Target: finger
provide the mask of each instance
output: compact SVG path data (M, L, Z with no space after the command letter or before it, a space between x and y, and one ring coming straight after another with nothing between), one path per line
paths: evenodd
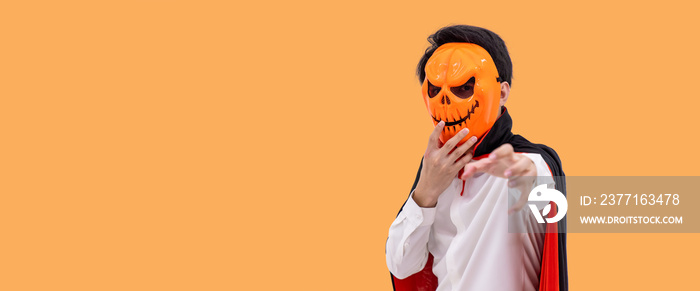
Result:
M428 149L438 149L439 147L439 137L444 127L445 123L444 121L440 121L435 127L430 136L429 135Z
M468 152L453 164L456 169L461 169L465 167L471 160L473 156L473 154L472 152Z
M519 187L521 194L519 199L510 209L509 207L508 213L509 215L513 213L522 209L527 202L529 196L530 188L528 187L523 186Z
M509 215L522 209L523 207L527 202L527 193L522 193L520 199L512 206L514 207L509 208L508 213Z
M521 158L512 169L506 170L505 175L511 175L508 183L509 187L527 187L531 188L534 184L536 179L537 171L532 162L529 158L522 156Z
M486 172L493 163L494 162L488 159L482 159L473 163L469 163L465 166L465 170L461 178L462 180L469 178L475 174L481 172Z
M499 159L513 155L514 151L512 145L511 145L507 143L500 146L496 149L489 155L489 159L496 160L494 159Z
M532 164L532 162L529 158L525 157L522 157L518 160L511 166L504 171L504 176L506 177L517 176L521 176L530 168L530 164Z
M511 188L516 188L526 186L531 186L534 182L534 177L530 176L514 176L508 179L508 187Z
M459 146L448 156L448 160L454 163L459 157L463 156L465 152L475 144L477 140L478 140L476 136L473 136L466 141L466 142Z
M466 137L469 132L469 128L465 128L461 130L460 130L456 135L449 139L441 149L441 152L442 150L444 156L448 156L448 155L459 142L465 137Z

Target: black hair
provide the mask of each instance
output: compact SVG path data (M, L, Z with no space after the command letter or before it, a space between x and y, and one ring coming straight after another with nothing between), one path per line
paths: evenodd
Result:
M428 37L431 46L427 48L417 67L416 73L421 83L425 80L425 67L428 60L437 48L446 43L457 42L473 43L482 47L488 52L494 61L501 80L507 82L512 86L512 63L506 46L503 40L495 33L489 30L478 27L466 25L455 25L441 28L436 32Z

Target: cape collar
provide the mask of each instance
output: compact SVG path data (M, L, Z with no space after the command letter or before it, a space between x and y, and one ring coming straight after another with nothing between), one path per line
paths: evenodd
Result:
M511 131L512 127L512 120L504 105L501 110L501 114L493 125L475 146L473 157L477 158L489 154L501 145L510 141L514 135Z

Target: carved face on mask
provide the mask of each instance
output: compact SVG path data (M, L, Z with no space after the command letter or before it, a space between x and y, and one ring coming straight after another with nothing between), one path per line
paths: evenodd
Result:
M492 127L499 115L501 86L497 69L491 57L486 50L476 44L466 43L448 43L439 47L428 60L425 67L426 78L423 83L422 90L424 101L435 125L440 121L445 121L445 126L439 140L445 143L463 128L469 128L470 132L459 144L463 143L472 136L480 138Z

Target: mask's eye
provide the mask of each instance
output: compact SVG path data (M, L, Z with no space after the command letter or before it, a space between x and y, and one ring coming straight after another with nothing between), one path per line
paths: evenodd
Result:
M451 87L451 92L461 99L465 99L469 98L473 95L474 91L475 79L476 78L472 77L464 84L460 86L456 87Z
M440 87L435 86L431 83L428 81L427 80L428 84L428 95L431 99L432 98L436 96L437 96L441 89Z

